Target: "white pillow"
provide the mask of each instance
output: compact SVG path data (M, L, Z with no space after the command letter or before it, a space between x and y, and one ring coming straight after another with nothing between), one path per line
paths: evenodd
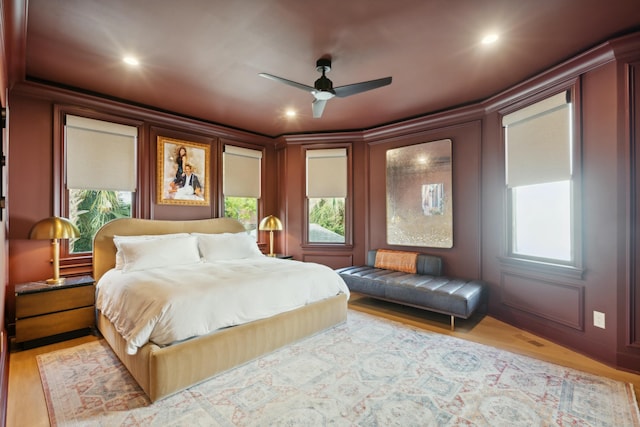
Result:
M259 248L255 239L250 235L245 232L227 233L212 234L192 233L192 235L197 236L200 253L204 261L212 262L221 260L240 259L250 258L263 255Z
M124 261L122 269L123 272L137 271L169 266L188 265L198 263L201 261L198 249L198 241L196 237L192 236L185 236L168 239L134 240L120 242L120 246Z
M123 266L124 261L120 247L121 242L135 241L150 240L167 239L171 239L177 237L182 237L189 236L189 233L175 233L171 234L149 235L134 235L126 236L114 235L113 241L116 248L115 265L115 269L121 270Z

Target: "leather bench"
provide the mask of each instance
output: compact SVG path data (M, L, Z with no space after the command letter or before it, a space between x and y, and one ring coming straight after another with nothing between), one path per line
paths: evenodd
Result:
M467 280L442 276L442 261L439 257L418 253L415 264L416 274L384 268L375 268L377 250L368 251L367 264L363 266L354 266L341 268L336 270L344 280L351 291L375 298L449 315L452 331L455 325L455 317L468 319L485 301L486 284L479 280Z

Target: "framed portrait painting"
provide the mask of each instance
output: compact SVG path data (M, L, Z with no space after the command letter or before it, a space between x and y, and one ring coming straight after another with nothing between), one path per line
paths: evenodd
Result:
M198 206L209 206L210 202L209 197L209 177L210 145L191 142L159 136L157 140L157 168L156 172L157 180L157 204L189 205Z

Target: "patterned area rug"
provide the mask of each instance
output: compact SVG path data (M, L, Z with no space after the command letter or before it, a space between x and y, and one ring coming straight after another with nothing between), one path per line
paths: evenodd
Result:
M103 340L38 356L38 362L52 426L178 426L510 426L639 426L640 418L632 387L627 384L573 370L448 336L418 330L390 321L351 310L346 323L221 374L206 382L155 403L151 404Z

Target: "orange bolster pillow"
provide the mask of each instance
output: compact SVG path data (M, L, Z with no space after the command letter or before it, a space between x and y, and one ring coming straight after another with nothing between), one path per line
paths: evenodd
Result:
M414 252L410 252L381 249L377 249L374 267L378 268L416 274L417 270L417 258L420 253Z

